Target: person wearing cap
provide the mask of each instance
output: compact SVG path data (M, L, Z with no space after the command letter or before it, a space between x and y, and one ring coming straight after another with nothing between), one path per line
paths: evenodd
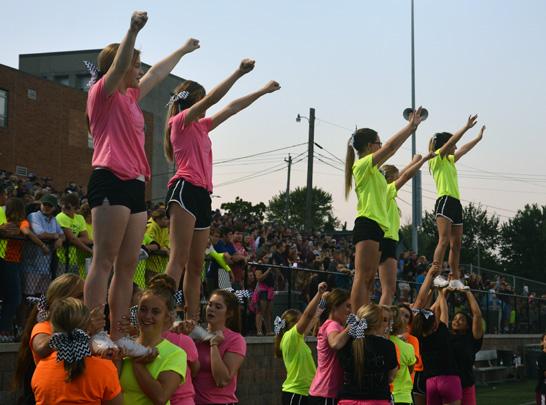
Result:
M28 217L29 222L32 230L41 241L50 248L50 253L45 255L38 245L30 244L26 246L23 269L24 293L26 296L44 294L51 280L51 267L53 251L61 247L64 241L65 237L63 232L56 220L55 215L58 205L58 200L53 194L46 194L41 199L40 210L32 213Z

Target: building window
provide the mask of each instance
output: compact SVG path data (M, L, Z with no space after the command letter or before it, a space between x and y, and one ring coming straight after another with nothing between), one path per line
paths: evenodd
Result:
M54 77L55 82L65 86L69 86L69 76L67 75L59 75Z
M0 90L0 127L5 128L7 127L8 121L8 91L1 89Z

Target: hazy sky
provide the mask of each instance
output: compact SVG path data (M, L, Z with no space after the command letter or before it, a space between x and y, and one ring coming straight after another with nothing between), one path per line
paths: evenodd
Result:
M3 0L0 35L3 39L0 63L17 68L19 54L98 48L121 39L128 27L132 10L147 10L150 18L136 41L144 62L152 64L179 46L190 36L200 39L202 48L184 58L172 73L198 81L209 89L236 68L242 57L256 58L256 69L241 80L218 106L255 89L271 79L281 82L282 90L266 97L213 132L214 161L218 161L307 142L307 121L295 122L296 114L308 115L309 107L316 107L316 142L339 158L344 159L347 139L355 125L377 129L383 141L406 123L400 112L411 103L410 70L410 0L356 1L193 1L57 1L49 2ZM430 137L436 131L454 131L462 126L470 113L479 113L479 123L488 125L484 140L458 164L461 199L480 203L506 220L527 202L546 203L546 118L546 4L545 0L467 0L449 1L415 0L417 102L430 110L429 119L422 124L417 135L417 151L425 151ZM254 202L265 201L286 187L286 170L223 186L225 182L271 168L279 168L289 151L293 157L306 149L304 145L252 159L214 166L215 206L239 196ZM356 196L344 200L342 165L326 152L318 150L334 168L316 159L314 184L334 194L335 215L351 227L355 214ZM430 210L435 200L433 180L425 168L423 175L423 207ZM411 183L400 193L403 224L410 220ZM306 184L306 160L293 167L292 187ZM410 159L411 144L409 140L391 161L402 166ZM477 126L461 142L471 139L477 131Z

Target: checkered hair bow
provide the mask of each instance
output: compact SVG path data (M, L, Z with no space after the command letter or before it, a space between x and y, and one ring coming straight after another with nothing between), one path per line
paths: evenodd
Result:
M252 292L249 290L235 290L232 288L227 288L226 291L228 291L234 294L237 298L240 304L242 304L244 303L244 299L248 299L252 296Z
M274 331L275 335L279 335L286 325L286 321L282 319L278 316L277 315L274 321Z
M360 339L365 338L365 332L368 326L365 318L360 318L354 314L350 314L347 319L347 325L349 326L349 330L348 335L355 339Z
M130 316L129 319L132 326L138 326L138 321L137 317L138 311L138 305L134 305L136 306L132 306L129 311L130 312Z
M412 308L412 312L416 315L419 314L419 313L423 315L426 320L427 320L432 316L435 314L431 311L426 309L416 308Z
M185 100L191 94L187 91L182 91L178 93L171 96L168 103L167 102L166 107L170 107L176 102L180 100Z
M103 75L103 74L100 70L95 64L90 61L84 59L83 63L88 71L91 75L91 77L88 83L87 82L87 87L88 89L92 87Z
M50 337L49 346L53 349L57 351L57 362L64 361L71 364L81 360L91 355L90 347L89 343L90 339L89 335L84 331L80 329L75 329L69 333L55 333Z
M42 322L46 320L47 320L49 314L48 313L48 305L46 297L43 295L39 296L41 297L27 297L27 301L32 304L36 304L37 306L38 313L37 314L36 321L38 322Z
M177 306L183 306L184 302L184 295L182 290L177 290L175 294L174 295L175 302Z

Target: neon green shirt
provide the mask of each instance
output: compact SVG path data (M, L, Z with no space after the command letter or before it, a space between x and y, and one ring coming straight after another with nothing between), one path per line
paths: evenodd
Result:
M316 367L312 355L311 350L304 340L304 336L298 333L296 325L291 328L291 329L284 333L280 345L284 364L287 372L287 376L282 386L282 391L306 396L309 395L309 389L316 372Z
M7 240L3 239L0 239L0 258L4 258L6 253L7 245ZM4 207L0 207L0 225L3 225L7 223L7 219L5 213Z
M147 224L147 228L145 234L149 236L153 242L159 243L160 248L170 248L169 231L169 227L161 228L157 222L150 218ZM162 273L165 271L168 261L168 256L150 255L146 263L146 268L156 273Z
M390 340L396 345L399 365L399 368L395 376L393 383L393 389L392 393L394 398L394 403L412 403L412 395L413 383L409 369L409 367L414 365L416 362L416 358L413 346L410 344L405 342L396 336L390 336Z
M70 229L76 237L82 232L87 230L86 222L83 216L76 213L73 218L69 217L69 216L62 212L55 217L60 227ZM68 255L69 253L69 264L74 265L78 264L78 259L77 248L70 245ZM65 249L57 249L57 256L60 263L66 263L66 256Z
M385 232L388 228L389 224L387 217L386 200L386 192L387 184L385 179L376 166L372 164L372 153L354 162L352 170L355 181L355 190L358 198L357 211L358 217L365 217L375 221Z
M186 353L183 349L164 339L156 347L158 350L159 354L152 362L147 364L146 367L153 379L157 379L160 373L166 371L172 371L180 375L182 379L181 384L185 381L187 362ZM132 359L126 357L123 362L120 381L123 391L125 404L136 405L152 404L152 402L142 391L134 375L132 363ZM170 404L169 400L166 404Z
M436 185L438 198L447 195L460 200L457 171L455 164L455 155L449 155L442 158L439 154L439 150L435 151L436 156L429 161L429 167L432 173Z
M399 240L400 216L399 208L396 201L397 191L395 184L395 182L392 182L387 185L387 197L386 201L387 207L387 216L389 224L388 230L385 231L384 238L386 238L397 241Z

